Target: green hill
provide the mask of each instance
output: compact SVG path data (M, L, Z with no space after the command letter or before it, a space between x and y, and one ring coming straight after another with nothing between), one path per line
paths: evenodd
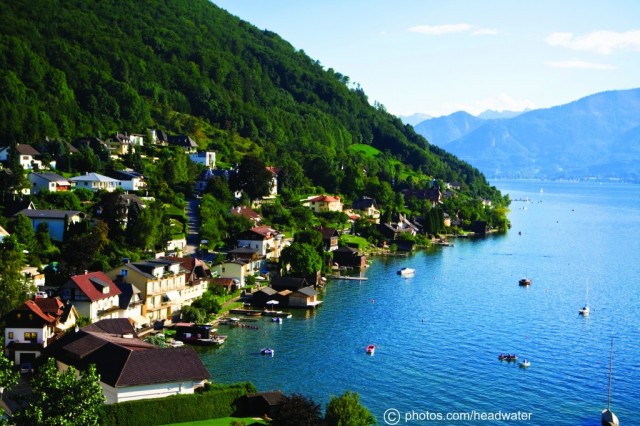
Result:
M80 0L18 0L0 3L0 144L33 143L47 138L69 140L79 136L95 135L104 137L115 131L143 133L150 127L192 136L202 148L215 150L222 161L232 165L249 152L284 170L290 177L302 174L298 181L289 178L289 186L318 186L327 191L356 196L364 192L364 186L353 185L360 180L392 181L396 190L409 185L414 174L463 183L464 189L475 195L499 201L500 196L479 171L428 142L387 112L382 105L371 106L363 89L332 68L326 68L272 32L260 30L205 0L92 1ZM376 155L362 149L350 149L357 144L367 144L381 153Z

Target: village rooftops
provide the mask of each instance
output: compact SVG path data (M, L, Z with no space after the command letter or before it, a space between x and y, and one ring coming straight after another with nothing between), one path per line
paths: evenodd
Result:
M29 218L35 219L39 218L56 219L64 219L65 216L70 217L78 215L80 216L84 216L84 213L80 211L68 210L52 210L30 209L24 209L14 215L15 216L23 214Z

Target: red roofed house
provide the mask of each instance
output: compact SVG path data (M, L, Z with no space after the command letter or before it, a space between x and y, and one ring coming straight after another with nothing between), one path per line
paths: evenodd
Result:
M59 292L60 297L65 301L69 300L76 308L79 313L90 318L92 322L102 319L120 317L119 295L121 291L115 283L107 276L102 272L92 272L73 276L64 284L60 287Z
M238 216L242 216L247 218L253 222L255 226L262 220L261 216L256 212L252 209L246 206L239 206L231 208L231 214Z
M182 394L193 394L196 388L203 386L211 376L193 347L169 348L162 349L139 339L131 323L126 318L102 320L85 327L74 333L68 333L47 348L46 354L55 358L59 371L65 371L71 366L83 372L90 364L94 364L100 377L100 384L107 404L143 399L158 398Z
M319 195L321 196L314 196L302 201L304 206L308 207L316 213L330 211L341 212L343 209L343 205L341 201L339 196Z
M259 257L263 257L269 259L274 258L278 258L283 245L281 235L274 229L264 225L254 227L249 230L238 235L237 240L238 247L244 247L256 249L256 255Z
M43 348L56 339L58 335L75 325L78 314L73 305L64 303L58 298L36 298L25 302L17 308L5 315L3 319L6 325L4 336L5 347L9 354L9 358L17 364L32 363L40 355Z

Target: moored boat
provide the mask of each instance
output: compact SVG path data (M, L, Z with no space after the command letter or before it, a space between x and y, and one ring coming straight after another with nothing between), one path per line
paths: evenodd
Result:
M609 374L608 393L607 408L601 411L601 424L604 426L619 426L619 420L617 416L610 410L611 390L612 376L612 367L613 345L613 339L612 337L611 342L610 359Z
M369 355L373 355L375 352L375 345L371 344L366 347L366 353Z
M503 353L499 354L498 359L502 361L516 361L518 358L516 354L501 354Z
M275 353L274 349L270 348L263 348L262 350L261 348L260 354L265 355L271 356L273 357Z
M406 267L400 269L397 273L402 276L409 276L415 274L415 269Z
M519 367L522 368L528 368L531 364L532 363L525 358L522 362L519 363Z

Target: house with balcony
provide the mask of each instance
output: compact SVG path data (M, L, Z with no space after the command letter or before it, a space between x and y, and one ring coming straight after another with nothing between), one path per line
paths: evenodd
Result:
M100 321L82 328L74 333L69 333L50 345L46 350L46 355L55 358L58 371L66 371L71 366L80 371L84 371L89 365L94 364L100 379L100 385L107 404L145 399L160 398L176 395L193 394L196 389L204 385L210 378L210 374L195 351L192 347L170 348L159 348L138 338L137 334L131 323L125 319L112 319Z
M329 212L342 212L343 206L339 196L321 195L319 196L313 196L308 198L301 201L304 206L309 208L316 213Z
M132 154L136 152L135 149L136 146L127 133L117 133L112 135L105 140L109 152L112 157L117 157L128 154Z
M231 279L236 288L243 288L245 285L245 278L250 275L254 275L254 273L258 273L260 271L253 268L254 262L248 259L240 258L227 260L213 267L214 272L218 278L227 279Z
M256 256L266 259L279 259L282 248L284 248L284 242L281 234L280 234L274 229L263 225L261 226L256 226L247 231L241 233L236 236L237 244L239 248L248 248L255 249Z
M322 226L316 229L316 230L322 234L323 247L325 251L330 252L337 250L339 246L339 241L340 235L337 229Z
M69 303L64 303L60 298L43 298L37 297L25 302L4 316L5 330L4 334L5 352L15 364L20 365L25 363L32 364L40 356L43 349L60 335L74 326L79 315L73 305Z
M72 188L72 183L67 179L55 173L49 172L33 172L28 175L28 178L31 183L31 194L37 194L43 190L51 192L59 192L70 191Z
M120 281L130 283L140 290L140 297L143 302L141 315L153 322L171 319L174 314L178 313L183 305L187 304L183 298L183 292L188 296L190 289L187 289L186 278L186 272L181 266L180 262L167 259L150 259L137 262L127 263L106 273L106 275L116 282Z
M88 272L84 274L71 276L67 282L62 285L58 291L58 295L64 302L68 301L72 303L80 314L89 318L94 322L102 319L115 318L120 318L120 304L119 298L121 291L111 279L102 272Z
M191 257L186 257L166 256L164 259L171 261L180 263L181 268L185 271L185 287L181 293L184 304L189 305L197 298L201 297L208 288L210 283L213 278L212 273L208 265L203 261L199 259Z
M121 187L121 182L117 179L116 179L96 173L86 173L86 174L70 178L70 181L75 184L76 189L82 188L91 190L93 192L103 190L108 192L112 192Z
M39 223L46 223L49 230L49 235L52 240L59 241L63 241L64 235L70 225L83 221L86 216L83 212L71 210L44 210L27 208L20 211L13 216L17 216L22 214L31 220L34 230L37 230Z

